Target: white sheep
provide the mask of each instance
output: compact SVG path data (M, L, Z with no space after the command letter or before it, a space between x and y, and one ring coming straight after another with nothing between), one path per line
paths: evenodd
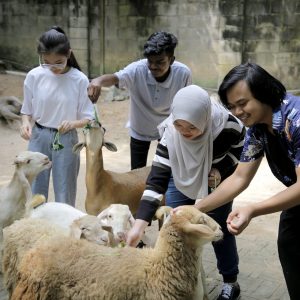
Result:
M111 204L116 204L116 203L128 205L133 215L135 214L138 208L142 194L144 190L147 177L150 171L150 167L146 167L123 173L112 172L104 169L103 160L102 147L104 146L111 151L117 151L116 147L112 142L107 142L104 138L105 129L97 121L92 121L89 125L88 129L84 130L85 142L78 143L74 146L73 151L78 152L84 147L86 147L86 183L87 193L85 203L85 207L88 214L96 215Z
M191 206L185 206L173 213L164 224L160 232L154 249L147 248L141 249L128 247L122 248L109 248L70 238L40 236L40 241L33 246L23 257L15 271L15 263L10 264L10 247L18 248L18 244L32 243L20 235L15 238L15 232L20 230L26 234L27 228L23 223L19 230L6 228L4 234L5 247L4 252L5 257L4 272L7 279L6 283L10 284L9 275L17 273L15 286L13 286L11 300L22 299L57 299L64 300L69 299L76 300L89 299L122 300L126 299L143 300L181 300L194 299L199 269L200 250L205 243L218 240L223 236L218 224L208 216ZM34 228L32 234L36 235Z
M17 155L14 161L15 167L15 172L9 184L0 188L0 246L2 241L2 229L7 226L13 223L14 220L22 218L25 212L25 205L32 199L31 184L35 177L42 171L51 167L51 162L47 156L38 152L25 151Z
M135 221L129 209L128 205L116 204L111 204L105 209L97 216L101 221L102 226L103 225L110 226L114 235L114 238L117 243L124 242L126 238L126 234L133 225L134 221Z
M105 209L97 216L89 215L65 203L51 202L46 202L44 195L35 195L33 199L27 207L25 215L26 217L35 218L40 218L45 219L52 223L60 226L68 232L72 229L74 235L74 226L71 225L74 221L76 225L81 220L88 220L91 222L89 226L89 232L98 230L102 233L101 226L106 227L106 240L108 240L107 245L113 247L118 245L119 243L124 242L126 233L133 226L134 219L127 205L117 204L113 204ZM94 233L90 238L84 237L94 243L97 238ZM101 234L100 238L104 240L105 235ZM85 222L85 226L87 226L89 222ZM85 236L85 231L81 233Z

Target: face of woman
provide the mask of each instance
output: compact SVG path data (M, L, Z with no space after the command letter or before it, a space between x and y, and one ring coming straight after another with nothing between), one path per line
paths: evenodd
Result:
M54 53L50 53L48 54L42 54L40 57L40 64L42 67L50 69L54 74L61 74L65 73L68 69L67 67L67 63L68 57L64 55Z
M187 139L192 140L198 137L204 133L199 129L189 122L184 120L179 120L179 119L174 122L174 126L177 131L184 137Z

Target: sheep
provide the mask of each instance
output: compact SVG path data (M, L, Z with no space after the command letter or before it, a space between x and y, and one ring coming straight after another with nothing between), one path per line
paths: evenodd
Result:
M7 123L10 128L15 129L19 128L21 123L21 118L20 113L22 105L22 103L17 97L13 96L1 96L0 99L0 118L3 118Z
M0 215L0 246L2 243L2 229L7 226L13 223L13 221L22 218L25 212L25 204L32 200L31 184L34 178L42 171L51 167L51 162L47 156L38 152L24 151L17 155L14 161L15 167L14 175L8 185L0 188L0 208L1 206Z
M79 152L84 147L86 147L86 183L87 193L85 203L85 208L88 214L96 215L111 204L116 204L116 203L128 205L133 215L135 215L137 211L142 194L144 190L147 177L150 171L150 167L146 167L123 173L112 172L104 169L103 160L102 147L104 146L111 151L117 151L116 147L112 142L107 142L104 138L105 130L98 121L92 121L84 131L85 141L77 144L73 147L73 152Z
M59 225L67 231L74 230L74 227L70 225L74 222L76 224L82 220L90 220L90 225L87 221L83 224L88 227L90 233L92 229L101 231L101 226L105 226L111 228L107 234L108 246L114 247L125 241L125 236L127 232L133 225L134 219L127 205L117 204L113 204L105 209L97 216L89 215L65 203L49 202L45 203L47 199L42 195L35 195L32 201L27 207L25 215L26 217L35 218L42 218L47 220L52 223ZM94 239L99 239L94 234L90 238L84 237L91 242L95 242ZM101 239L103 239L105 235L101 235ZM81 228L83 226L77 226L77 228ZM81 234L85 235L85 231Z
M15 230L6 229L4 237L5 244L4 253L6 260L4 267L4 273L7 279L13 273L17 273L16 284L13 289L11 300L19 299L58 299L63 300L70 299L74 300L89 299L122 300L126 299L145 300L181 300L194 299L197 282L201 249L206 242L219 240L223 235L219 225L207 215L190 206L185 206L172 213L164 224L160 232L154 248L148 248L140 249L128 247L122 248L111 248L95 245L82 240L75 240L71 238L64 238L56 236L55 238L41 236L40 241L25 253L16 271L13 262L10 266L10 246L17 248L19 244L32 243L21 236L15 239L14 234ZM22 223L20 230L26 233L27 229ZM203 295L197 299L204 299ZM10 283L9 279L5 282Z
M3 269L8 270L4 279L9 293L10 295L14 286L15 286L17 270L19 263L25 253L41 240L51 237L55 238L59 236L64 239L69 236L75 239L84 239L99 245L107 246L110 242L107 238L107 231L111 233L111 228L108 226L102 226L96 216L86 215L72 222L70 232L58 225L50 222L48 220L35 218L26 218L16 221L11 225L3 229L4 235L4 247L6 250L3 256ZM18 243L14 243L15 239L20 241Z
M109 206L101 212L100 213L97 217L101 220L101 224L112 227L112 229L114 236L115 241L119 243L125 242L126 236L126 234L131 227L132 227L135 220L130 211L128 205L114 204L112 204Z
M49 202L46 203L46 199L44 195L36 194L33 198L31 202L27 205L24 217L27 218L40 219L44 219L53 224L58 225L65 234L77 238L83 238L91 242L103 245L111 246L111 245L115 246L116 243L113 237L112 228L107 224L103 227L100 219L95 216L89 215L65 203Z

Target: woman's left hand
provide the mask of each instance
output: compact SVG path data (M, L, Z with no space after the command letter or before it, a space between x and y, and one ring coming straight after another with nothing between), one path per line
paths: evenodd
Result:
M208 178L208 186L213 189L214 189L220 184L221 180L221 175L219 171L217 169L213 168L212 168L209 173Z

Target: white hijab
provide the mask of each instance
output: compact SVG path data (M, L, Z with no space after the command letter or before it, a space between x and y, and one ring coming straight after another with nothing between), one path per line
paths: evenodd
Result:
M175 184L178 190L191 199L195 199L202 198L208 194L208 175L212 165L213 145L213 140L217 137L224 127L228 119L228 111L221 105L215 101L211 102L210 98L207 92L198 86L194 85L190 85L178 91L174 97L171 109L171 115L163 122L158 127L163 139L165 139L167 144L172 172ZM184 138L175 128L173 122L179 120L184 120L192 124L203 132L202 135L192 140Z

